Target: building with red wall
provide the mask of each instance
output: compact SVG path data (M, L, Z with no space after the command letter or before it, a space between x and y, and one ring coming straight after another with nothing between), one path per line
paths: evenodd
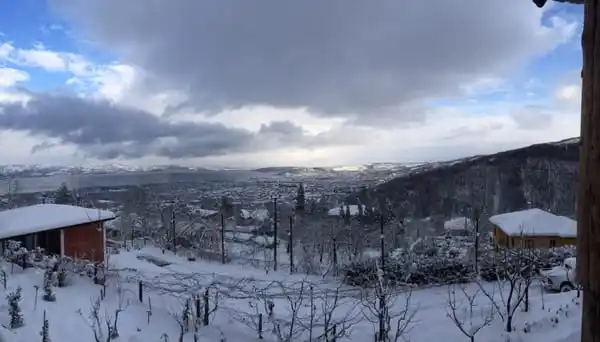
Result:
M11 240L21 241L24 248L31 249L41 246L48 254L65 256L99 262L104 262L105 258L106 240L104 222L115 219L116 215L110 211L66 205L52 204L39 204L7 210L0 211L0 240L5 242Z

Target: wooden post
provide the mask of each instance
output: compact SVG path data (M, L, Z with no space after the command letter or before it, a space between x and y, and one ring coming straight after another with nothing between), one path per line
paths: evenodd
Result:
M258 337L261 341L263 338L262 332L263 330L263 314L261 313L259 313L258 322Z
M176 219L175 208L176 207L172 206L171 224L172 238L172 242L173 252L176 256L177 255L176 238Z
M139 281L138 282L138 296L139 302L143 303L143 284L141 280Z
M206 326L210 325L209 324L209 313L210 315L209 307L210 303L209 302L209 290L208 286L205 290L203 297L204 305L203 325Z
M196 296L195 298L195 302L196 316L198 320L200 319L202 315L201 306L201 301L200 296Z
M577 269L578 280L583 287L583 296L581 338L581 342L600 342L600 275L600 251L597 247L600 241L600 73L600 4L596 1L585 1L584 8L584 30L582 38L583 52L581 134L581 141L577 206L578 231L577 252Z

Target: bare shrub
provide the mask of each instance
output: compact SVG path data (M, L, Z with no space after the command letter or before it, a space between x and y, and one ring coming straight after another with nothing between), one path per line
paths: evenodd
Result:
M100 342L104 341L109 342L119 337L118 326L118 321L120 313L126 310L129 305L129 301L125 301L124 296L124 292L122 289L118 289L118 302L117 306L114 310L114 316L110 315L108 310L106 310L103 318L100 313L102 304L101 303L101 298L97 298L91 302L91 306L87 316L84 315L81 309L77 311L84 321L90 328L92 331L95 342Z
M446 309L448 318L450 318L455 325L471 342L475 342L475 337L478 332L485 327L490 325L493 320L494 314L494 307L489 303L479 304L477 301L478 296L481 295L481 289L477 289L470 294L466 286L458 285L450 285L448 288L448 296Z
M412 327L416 323L414 319L415 315L418 310L418 305L412 305L412 288L409 286L402 287L393 285L384 278L382 269L378 267L378 280L377 285L370 289L366 289L361 292L361 300L363 308L363 317L373 324L375 333L375 340L379 342L398 342Z
M509 251L505 249L501 253L501 267L497 270L498 274L498 281L491 283L485 283L477 281L482 293L487 297L504 324L506 332L510 332L514 331L514 317L522 304L528 305L529 290L533 280L535 261L535 254L525 248L514 248Z

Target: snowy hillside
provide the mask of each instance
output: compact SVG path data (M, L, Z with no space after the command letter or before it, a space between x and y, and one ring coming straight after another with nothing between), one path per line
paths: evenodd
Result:
M433 163L414 168L404 174L378 186L374 195L383 199L388 199L396 206L404 206L407 216L422 217L441 215L448 218L463 215L465 205L485 207L488 215L521 210L530 207L544 208L563 216L573 217L575 211L576 179L579 155L579 139L568 139L559 142L539 144L489 155L476 156L447 162Z

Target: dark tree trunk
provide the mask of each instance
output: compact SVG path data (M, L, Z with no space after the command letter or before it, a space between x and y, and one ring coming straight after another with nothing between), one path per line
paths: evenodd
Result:
M577 212L578 226L577 257L578 279L583 288L581 342L600 342L600 286L600 249L596 247L600 244L600 25L600 4L596 1L585 1L584 30L582 39L583 51L583 72L581 131L581 144Z

